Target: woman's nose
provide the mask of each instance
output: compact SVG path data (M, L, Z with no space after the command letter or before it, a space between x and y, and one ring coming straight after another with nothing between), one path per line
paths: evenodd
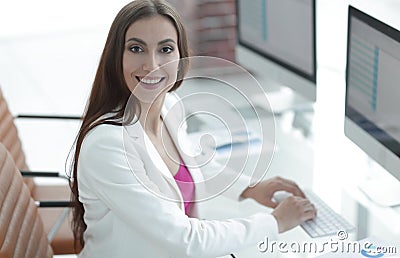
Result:
M149 54L146 58L146 59L143 65L143 69L150 72L151 71L156 70L154 69L158 68L158 63L157 56L154 54Z

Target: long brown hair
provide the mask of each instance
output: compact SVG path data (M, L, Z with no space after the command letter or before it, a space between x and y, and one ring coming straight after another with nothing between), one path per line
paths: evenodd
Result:
M83 204L79 201L79 197L77 175L78 162L81 146L84 139L88 132L98 125L106 123L122 126L122 123L116 122L124 119L124 111L131 94L124 79L123 73L122 60L125 42L125 34L131 24L140 19L158 15L166 16L176 28L178 36L178 47L181 58L178 71L177 80L170 91L176 90L180 86L188 68L189 49L185 30L180 17L176 10L166 2L162 0L135 0L122 8L115 18L111 26L99 64L90 95L83 118L83 121L76 140L75 150L71 166L72 174L71 187L72 193L71 198L74 203L72 224L75 240L79 242L83 247L84 243L83 234L86 229L86 225L83 218L84 212ZM137 114L139 109L137 100L135 109L132 113ZM124 123L129 123L133 121L134 116L130 116L130 121L124 121ZM104 119L104 115L112 113L113 115Z

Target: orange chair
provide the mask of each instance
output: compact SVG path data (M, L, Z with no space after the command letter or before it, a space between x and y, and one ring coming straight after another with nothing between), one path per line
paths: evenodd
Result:
M0 258L22 258L26 257L47 258L53 257L53 252L43 228L43 224L40 216L38 216L38 210L30 194L28 187L24 184L23 179L12 158L4 146L0 143Z
M44 230L52 240L51 243L52 248L55 254L75 254L81 250L75 250L75 243L69 219L63 219L63 217L70 217L70 210L66 211L65 208L53 208L51 209L39 209L39 214L44 223ZM15 162L18 169L22 171L29 171L25 159L25 155L23 151L17 128L14 123L14 118L10 112L6 101L4 98L0 88L0 141L10 153L11 156ZM32 174L27 177L25 177L24 180L34 200L44 200L63 201L70 200L70 190L68 185L37 185L31 176L39 174ZM45 176L58 176L58 173L46 173Z

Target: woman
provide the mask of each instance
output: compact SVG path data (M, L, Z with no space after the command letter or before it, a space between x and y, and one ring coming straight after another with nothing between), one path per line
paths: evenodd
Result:
M192 160L183 153L177 142L175 115L166 117L171 101L171 93L179 87L188 69L188 46L185 31L180 18L174 9L163 0L136 0L123 7L112 24L99 65L80 131L77 139L73 167L73 179L72 188L75 205L73 222L75 236L84 246L79 257L209 257L225 255L250 246L254 246L266 236L273 237L315 216L315 209L294 182L279 177L261 182L254 187L246 187L245 180L238 179L226 192L236 191L236 198L252 198L265 205L275 208L272 214L261 213L245 218L215 221L201 220L195 217L199 212L196 201L204 198L206 181L198 169L193 166ZM285 190L295 195L278 204L271 201L273 193L278 190ZM212 173L215 166L210 164L205 170Z

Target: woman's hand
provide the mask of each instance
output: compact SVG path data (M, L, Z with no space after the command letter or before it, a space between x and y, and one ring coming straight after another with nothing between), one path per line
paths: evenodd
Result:
M271 208L274 208L278 206L278 204L271 199L276 191L285 191L291 193L295 196L305 198L304 194L294 181L279 177L275 177L273 178L259 182L258 184L252 187L248 187L242 194L242 198L252 198L261 204Z
M316 212L314 205L307 199L301 197L295 196L289 196L278 205L272 213L277 221L279 234L293 228L298 225L307 220L315 218Z
M294 181L279 177L275 177L270 179L263 181L252 187L247 188L242 194L242 197L247 198L252 198L261 204L275 209L272 213L278 224L279 233L284 232L298 225L307 220L314 218L316 215L316 210L313 204L307 199L306 199L304 194ZM275 202L272 200L273 196L276 191L284 191L294 194L288 197L280 203Z

